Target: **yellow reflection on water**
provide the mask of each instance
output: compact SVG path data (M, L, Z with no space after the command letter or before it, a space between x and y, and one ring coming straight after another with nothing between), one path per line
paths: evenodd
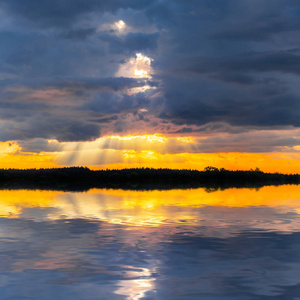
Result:
M43 207L51 206L54 202L56 197L62 193L55 191L28 190L0 190L0 217L16 217L21 214L24 208Z
M232 188L221 191L208 191L202 188L193 190L141 191L119 190L94 189L84 193L72 192L17 190L0 190L0 216L5 218L12 217L23 217L35 219L37 211L30 208L39 208L39 218L54 220L64 218L86 218L103 220L111 223L142 227L151 226L159 226L164 224L185 222L191 224L198 223L202 220L210 218L207 213L201 213L204 207L214 207L214 212L223 213L229 209L233 215L233 208L237 208L247 216L247 210L252 207L267 207L282 213L287 212L300 213L300 186L285 185L281 186L267 186L258 190L245 188L241 189ZM246 218L243 216L234 214L234 218ZM43 208L52 208L49 211ZM26 208L26 217L24 214Z
M292 185L284 185L280 186L267 186L259 189L237 188L232 188L224 190L207 190L202 188L185 190L147 191L113 190L91 190L88 194L96 194L101 193L102 195L120 198L122 198L122 207L127 208L133 208L140 207L144 209L155 209L164 206L194 207L211 206L240 207L268 205L267 206L289 205L297 205L299 199L299 205L300 203L300 186Z

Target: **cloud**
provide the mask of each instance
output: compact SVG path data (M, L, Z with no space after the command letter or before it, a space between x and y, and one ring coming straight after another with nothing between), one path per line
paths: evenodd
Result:
M130 96L125 93L128 89L144 86L145 79L125 78L104 78L100 79L90 78L69 78L46 80L28 80L22 81L10 80L10 85L6 83L1 91L2 99L0 103L1 110L0 115L2 120L0 124L1 131L0 135L0 139L5 140L17 140L37 138L54 139L61 141L80 141L92 140L100 136L101 127L117 120L119 114L136 111L141 105L145 106L149 103L149 99L142 95L138 94Z
M40 79L40 78L17 80L7 80L0 82L0 88L3 83L3 89L7 91L7 90L16 91L21 88L34 90L43 89L56 89L72 91L108 91L117 92L136 87L141 87L146 83L155 86L157 83L148 81L135 78L116 77L104 78L82 77L54 77L50 78L46 78Z
M101 15L106 12L115 13L120 9L141 9L149 5L147 0L128 0L124 1L114 0L109 1L99 0L67 0L62 2L59 0L43 0L43 2L38 4L33 0L28 0L24 1L20 0L13 0L8 2L2 3L1 8L14 15L26 19L31 22L46 27L62 27L69 26L80 18L85 16L90 13L95 12Z
M101 92L96 95L93 99L83 106L87 109L96 112L101 112L105 114L109 114L123 112L134 109L137 110L138 108L148 106L150 101L148 97L146 97L141 93L136 95L116 94L118 93Z
M190 57L182 60L183 69L190 72L202 74L206 74L218 72L270 72L274 71L275 72L290 73L298 75L300 74L300 66L299 61L300 53L300 49L291 49L293 50L270 51L255 53L245 53L233 56L217 57ZM179 61L179 67L181 64Z
M192 1L168 0L155 1L137 0L112 1L80 0L53 1L45 0L41 3L31 0L13 0L0 3L0 8L6 19L0 27L0 74L1 140L51 138L69 141L95 139L99 134L130 133L143 130L151 133L204 135L203 127L214 134L213 124L223 124L218 131L227 132L228 128L247 133L250 127L259 130L287 129L300 126L298 77L300 72L299 4L294 1L274 0L271 5L269 0L232 0ZM242 149L232 139L230 149ZM139 57L150 59L139 61Z
M96 29L94 28L78 28L80 29L70 30L61 35L63 38L70 39L77 39L84 40L88 38L89 36L93 35L96 31Z
M1 130L0 137L1 140L26 140L35 138L54 139L61 141L68 141L93 140L100 136L100 126L94 123L88 122L81 116L77 114L77 120L72 114L72 117L68 116L68 111L65 115L61 114L40 113L35 111L32 117L28 115L22 119L18 120L20 112L16 112L15 116L11 116L14 121L13 123L9 120L6 122L1 122L0 126Z
M154 51L157 47L157 40L160 34L156 33L148 34L138 32L140 33L129 33L123 37L111 35L112 34L102 34L99 38L109 44L109 49L111 53L125 53L134 54L141 51Z

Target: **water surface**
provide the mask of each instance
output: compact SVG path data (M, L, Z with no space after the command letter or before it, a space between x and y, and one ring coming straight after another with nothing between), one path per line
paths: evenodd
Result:
M206 189L157 191L92 190L84 193L18 190L10 191L0 191L0 261L0 285L1 299L70 299L74 300L107 299L276 299L300 299L300 188L296 186L280 186L257 189L230 189L223 191L210 191Z

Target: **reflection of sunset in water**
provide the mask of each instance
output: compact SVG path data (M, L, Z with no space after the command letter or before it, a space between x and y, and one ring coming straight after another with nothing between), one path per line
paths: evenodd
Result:
M42 207L40 208L51 206L54 200L61 192L53 191L29 190L0 190L0 217L17 217L21 214L23 209L25 208Z
M299 186L266 186L260 189L229 189L222 191L207 191L203 188L191 190L143 191L94 189L87 192L38 191L19 190L0 191L0 220L1 254L4 262L1 266L8 279L4 285L11 297L6 299L20 299L36 293L36 299L44 299L44 295L50 295L46 300L57 299L57 294L62 299L98 299L99 295L109 300L172 299L186 299L191 290L195 291L193 299L199 299L197 295L222 294L228 290L227 282L232 282L235 289L246 289L240 283L245 282L250 295L280 295L285 286L299 284L299 262L300 196ZM22 286L23 290L16 290L14 286ZM233 297L229 292L228 299L241 299ZM274 286L278 286L278 291L274 294Z
M137 300L141 299L146 296L145 293L154 289L154 284L155 278L151 278L152 273L149 269L145 268L141 268L143 269L136 269L132 271L126 272L129 274L126 276L139 278L143 278L141 279L120 280L118 283L119 288L115 291L115 294L121 295L125 295L126 296L125 300ZM130 266L127 267L130 268Z
M48 191L32 191L24 190L0 191L0 213L2 217L16 217L20 216L32 219L36 218L36 211L31 208L39 208L39 217L47 220L84 218L102 220L111 223L142 227L160 226L164 224L183 223L187 225L212 224L222 216L222 222L218 224L226 227L233 220L240 219L242 223L249 222L256 227L280 228L289 231L299 224L285 223L272 221L272 214L278 213L282 214L291 213L295 215L300 214L300 190L298 186L283 185L285 186L269 186L258 189L239 189L235 188L210 192L204 189L157 191L103 190L94 189L84 193ZM255 207L261 207L257 213ZM294 218L294 223L299 221ZM255 212L255 218L252 217Z

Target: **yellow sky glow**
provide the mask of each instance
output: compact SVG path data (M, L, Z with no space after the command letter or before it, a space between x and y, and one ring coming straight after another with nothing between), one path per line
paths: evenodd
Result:
M193 137L169 137L156 134L152 135L110 136L103 137L91 142L65 142L61 143L55 140L49 140L48 144L54 147L58 147L57 151L51 152L37 152L24 151L18 143L14 141L0 143L0 168L50 168L66 166L87 166L93 169L102 169L111 168L115 169L148 167L153 168L192 169L203 170L205 167L210 166L232 170L246 170L259 168L263 171L267 172L300 173L300 153L294 152L250 153L237 152L215 153L202 153L192 152L196 145Z

